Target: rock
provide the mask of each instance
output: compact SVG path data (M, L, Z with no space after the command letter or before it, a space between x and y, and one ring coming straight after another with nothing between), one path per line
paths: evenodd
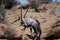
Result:
M42 30L41 38L44 38L50 36L51 34L50 32L51 32L51 31L54 28L55 24L58 22L57 17L55 17L54 15L46 15L48 18L47 18L48 19L47 21L41 25L41 30ZM50 33L50 34L49 33ZM49 35L48 35L49 34Z
M7 13L6 11L5 22L9 27L10 28L5 28L9 31L13 31L11 32L12 34L12 36L13 34L15 38L18 38L22 36L24 32L24 31L20 29L24 29L22 28L24 27L20 26L20 21L19 16L20 18L20 14L19 10L13 10L15 11L9 10ZM7 36L9 36L8 34Z
M8 27L7 26L7 25L0 23L0 38L4 37L4 28Z
M9 26L5 24L0 23L0 38L20 38L23 34L20 28L17 27L17 28L10 26Z

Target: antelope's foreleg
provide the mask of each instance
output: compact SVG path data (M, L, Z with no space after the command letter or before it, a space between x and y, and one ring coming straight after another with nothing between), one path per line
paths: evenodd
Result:
M32 36L32 27L30 27L31 34Z

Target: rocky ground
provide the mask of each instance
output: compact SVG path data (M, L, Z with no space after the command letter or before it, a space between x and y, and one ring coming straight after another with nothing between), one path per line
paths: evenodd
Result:
M40 27L41 27L41 37L40 38L41 38L41 40L45 40L46 39L47 40L51 39L52 40L52 39L57 39L57 40L60 40L59 38L60 38L60 4L54 4L53 3L48 5L48 7L50 8L50 7L54 7L50 5L56 5L56 9L54 10L54 13L50 14L48 12L34 12L34 10L31 9L27 12L26 17L30 16L31 17L35 19L38 19L39 22L40 22ZM21 14L20 12L21 12L20 9L18 9L16 8L16 9L14 8L14 9L9 10L6 12L5 19L3 23L0 23L0 38L9 38L10 37L10 38L16 38L21 40L31 40L30 37L26 35L31 35L30 29L28 28L26 30L22 30L25 27L21 26L21 24L20 24L20 19L19 18L21 15L20 14ZM26 10L25 9L23 10L23 18ZM2 40L2 39L0 39L0 40ZM44 38L46 38L44 39ZM49 10L49 9L48 9ZM4 39L3 40L4 40Z

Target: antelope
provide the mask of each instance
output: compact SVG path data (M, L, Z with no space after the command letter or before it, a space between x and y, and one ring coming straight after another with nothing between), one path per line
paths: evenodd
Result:
M33 40L37 40L37 37L40 37L41 33L40 22L36 19L34 19L30 17L22 18L22 9L21 12L21 18L20 16L21 22L20 21L21 25L25 26L24 27L24 31L27 27L30 27L31 34L32 36L32 27L34 31L35 34L36 32L36 34L33 39Z

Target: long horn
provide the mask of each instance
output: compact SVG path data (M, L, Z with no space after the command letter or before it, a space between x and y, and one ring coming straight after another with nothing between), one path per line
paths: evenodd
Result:
M22 5L21 7L21 17L20 18L22 23Z
M28 7L24 15L24 19L25 18L27 13L29 9Z

